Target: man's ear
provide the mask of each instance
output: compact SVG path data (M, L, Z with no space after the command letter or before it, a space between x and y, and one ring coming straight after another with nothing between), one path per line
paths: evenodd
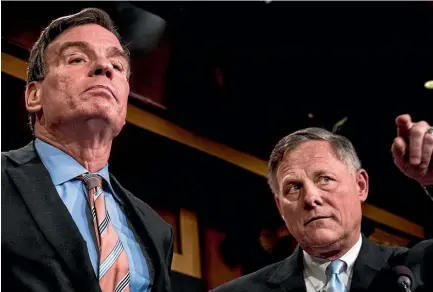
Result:
M367 173L364 169L360 169L358 170L357 171L356 177L357 181L358 191L360 198L361 201L363 202L367 199L369 190L369 177Z
M41 92L41 85L38 81L34 81L27 84L25 91L25 105L28 112L34 113L38 112L42 109Z

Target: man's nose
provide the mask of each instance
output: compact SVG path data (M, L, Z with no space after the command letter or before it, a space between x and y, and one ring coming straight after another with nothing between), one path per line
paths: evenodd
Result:
M320 189L313 183L308 183L310 184L305 184L304 189L304 208L306 209L310 209L315 207L320 206L323 204L322 194Z
M96 76L100 75L104 75L111 80L113 76L113 67L111 63L107 60L98 60L95 64L94 68L92 70L91 75Z

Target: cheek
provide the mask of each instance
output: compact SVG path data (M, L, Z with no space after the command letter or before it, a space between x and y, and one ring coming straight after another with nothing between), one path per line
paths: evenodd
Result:
M47 102L45 103L58 103L58 101L65 101L66 97L74 95L73 89L77 87L76 86L77 80L68 76L65 76L57 74L57 75L51 77L47 77L44 85L44 96L46 96Z
M357 218L360 212L361 205L359 199L360 198L356 195L356 191L350 191L352 192L347 192L339 195L341 199L332 202L332 206L336 209L337 209L338 213L342 218L339 218L342 220L347 223L348 222L354 221L355 218Z
M122 101L126 107L126 103L127 104L130 91L130 87L128 81L126 81L122 84L121 88L123 88L122 93Z
M73 76L61 76L63 77L59 77L58 84L58 89L63 96L71 98L74 97L78 96L80 92L84 89L84 85L81 79L72 77Z
M289 228L289 229L293 229L293 227L298 226L302 220L302 214L299 212L297 212L297 206L293 204L289 203L283 203L282 206L282 211L284 219L284 220Z

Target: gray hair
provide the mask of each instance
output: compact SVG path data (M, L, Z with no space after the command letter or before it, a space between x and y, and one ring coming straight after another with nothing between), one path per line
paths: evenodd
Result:
M275 196L279 193L279 188L276 177L276 173L279 166L286 154L294 150L303 143L314 140L317 141L328 141L337 157L349 167L352 169L361 169L361 163L355 150L351 142L345 137L331 132L322 128L311 127L309 128L303 129L290 134L282 138L276 145L272 151L268 165L268 183Z
M46 49L52 41L64 31L70 28L88 24L95 24L99 25L113 33L120 41L120 36L117 31L111 18L105 11L97 8L86 8L75 14L69 15L55 19L42 31L40 36L32 48L30 54L27 71L27 84L34 81L43 81L47 72L45 57ZM29 113L29 127L34 135L34 127L36 116L34 113ZM129 51L124 45L122 48L129 57ZM128 79L130 74L128 70Z

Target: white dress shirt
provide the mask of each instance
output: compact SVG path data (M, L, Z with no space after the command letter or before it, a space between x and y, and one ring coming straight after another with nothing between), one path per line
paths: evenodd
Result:
M326 291L327 278L326 273L326 269L330 262L330 261L323 259L312 257L303 250L303 257L304 269L303 274L307 292ZM353 271L353 267L356 260L360 251L362 243L362 236L360 235L358 240L356 244L344 255L339 259L347 263L347 270L341 273L339 277L346 287L347 291L350 291L350 287Z

